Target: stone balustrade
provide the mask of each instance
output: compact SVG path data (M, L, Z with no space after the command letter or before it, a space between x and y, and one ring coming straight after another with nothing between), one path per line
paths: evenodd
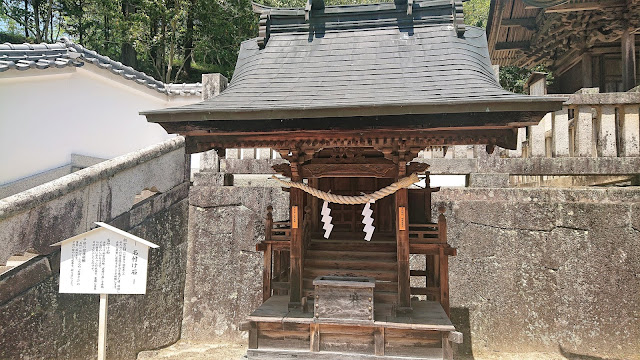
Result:
M546 115L538 125L518 129L518 146L516 150L497 149L498 155L503 158L545 158L582 157L640 157L640 123L639 119L640 103L640 93L626 93L580 94L567 95L569 98L562 109ZM424 159L441 158L450 158L465 159L478 157L477 150L484 151L484 147L464 146L453 146L448 148L438 147L431 147L420 153L419 157Z

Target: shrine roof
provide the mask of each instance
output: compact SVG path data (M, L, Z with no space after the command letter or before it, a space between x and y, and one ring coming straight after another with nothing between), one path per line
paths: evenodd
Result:
M309 9L262 9L260 37L242 42L235 71L229 87L219 95L203 102L185 106L143 112L151 122L169 122L221 120L262 120L355 117L513 111L514 122L518 122L518 112L545 112L559 109L564 99L513 94L501 88L491 66L484 29L463 25L461 3L457 8L449 1L432 0L412 2L410 9L406 2L328 7L314 5Z

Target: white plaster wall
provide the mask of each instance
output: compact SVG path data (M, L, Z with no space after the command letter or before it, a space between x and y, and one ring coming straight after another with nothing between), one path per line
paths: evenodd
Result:
M0 73L0 185L68 164L72 153L108 159L155 144L170 137L160 125L147 123L146 118L138 114L140 111L180 105L201 101L198 96L170 97L99 68L91 64L85 64L82 68L66 69L29 70L22 72L11 70Z

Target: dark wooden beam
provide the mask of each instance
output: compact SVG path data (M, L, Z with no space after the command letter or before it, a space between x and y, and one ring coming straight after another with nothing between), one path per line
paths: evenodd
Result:
M301 307L302 288L303 276L303 238L302 224L304 201L304 192L296 188L290 188L290 206L292 225L291 233L290 256L290 307ZM297 217L297 227L293 223L293 217ZM302 180L298 178L293 180L296 181Z
M524 18L508 19L504 19L502 20L500 25L503 27L521 27L533 31L537 29L536 19L532 17L533 18Z
M527 49L531 46L529 41L518 41L516 42L500 42L496 43L495 47L495 51L499 51L518 50Z
M394 164L310 164L302 166L302 178L321 177L365 177L388 178L394 178L397 174L397 166Z
M630 29L626 29L621 37L622 63L622 69L623 91L628 91L636 86L636 67L635 44L635 35Z
M584 88L591 88L593 85L592 57L590 53L584 53L581 60L582 66L582 79L583 77L582 86Z
M551 7L544 9L545 13L561 13L565 12L586 11L590 11L604 9L614 6L626 6L626 0L612 0L610 1L595 1L579 3L568 3Z

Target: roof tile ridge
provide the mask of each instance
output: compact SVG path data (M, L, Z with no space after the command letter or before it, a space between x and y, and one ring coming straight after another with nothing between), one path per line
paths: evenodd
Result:
M103 55L94 50L91 50L79 44L77 44L65 37L61 38L61 39L68 48L72 48L81 54L83 58L99 66L102 64L107 64L111 65L111 70L121 76L129 80L142 80L145 82L148 87L155 89L160 92L164 92L165 84L162 82L143 72L137 70L105 55ZM133 78L126 77L125 70L128 74L133 75ZM122 70L122 72L118 72L118 70ZM141 81L136 82L141 83Z

